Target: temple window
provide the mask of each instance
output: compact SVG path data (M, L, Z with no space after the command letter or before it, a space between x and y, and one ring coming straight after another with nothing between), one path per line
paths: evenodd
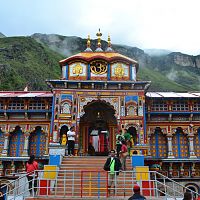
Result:
M43 101L30 101L29 105L28 109L29 107L29 110L44 110L45 108L45 102Z
M156 102L157 101L153 102L152 107L151 105L151 110L154 111L167 111L168 110L168 106L166 102L162 101Z
M8 105L8 110L17 110L24 109L24 102L22 101L10 101Z
M49 106L49 110L52 110L52 103L50 103Z
M62 104L61 107L61 114L70 114L71 112L71 105L70 107L69 103L66 103L66 102Z
M173 102L172 109L174 111L188 111L189 109L189 107L188 102L184 101L175 101L177 102Z
M196 111L200 111L200 102L194 102L193 106L193 110Z
M3 110L4 108L3 102L0 102L0 110Z

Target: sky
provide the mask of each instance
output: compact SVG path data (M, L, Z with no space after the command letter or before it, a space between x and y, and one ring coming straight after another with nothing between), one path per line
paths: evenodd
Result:
M85 39L89 33L92 39L96 39L96 33L100 27L103 35L102 39L107 40L108 34L110 34L112 43L121 44L137 47L143 49L164 49L181 52L192 55L200 55L200 0L0 0L0 32L7 36L28 36L35 33L54 34L58 34L68 36L79 36Z

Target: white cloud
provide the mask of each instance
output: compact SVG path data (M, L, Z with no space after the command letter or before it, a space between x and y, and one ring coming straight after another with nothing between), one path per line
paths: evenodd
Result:
M161 48L191 54L200 54L200 38L199 40L200 30L199 25L200 14L199 10L200 4L200 0L122 0L100 0L102 1L94 0L42 0L21 0L15 1L1 0L0 16L1 32L8 35L29 35L36 32L49 33L54 33L66 35L74 35L83 37L87 37L90 33L92 38L96 38L95 34L100 27L103 34L103 39L107 39L108 32L111 36L112 42L135 46L142 48Z

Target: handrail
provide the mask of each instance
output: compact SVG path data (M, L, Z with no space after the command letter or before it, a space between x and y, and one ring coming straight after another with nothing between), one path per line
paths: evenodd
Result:
M38 172L40 175L38 180L45 180L49 181L53 179L49 178L42 178L41 173L47 172L51 173L52 172L56 172L55 185L51 185L43 186L38 185L37 188L41 187L41 189L46 187L47 191L47 196L52 195L55 197L60 197L61 193L59 193L60 190L64 191L64 197L70 189L72 195L77 196L77 191L73 190L78 186L81 198L85 198L88 192L89 197L92 195L96 194L96 190L98 193L98 197L100 197L100 191L106 191L105 195L108 196L109 189L108 188L108 176L109 172L106 172L102 170L47 170L49 171L42 170L38 170L34 172L34 177ZM148 190L151 197L155 195L158 197L161 193L166 195L165 197L173 198L177 196L183 196L183 193L174 186L180 186L180 187L189 191L193 194L200 196L200 194L197 193L170 178L160 173L155 171L144 172L126 171L122 172L121 180L118 179L123 186L124 187L116 187L114 191L118 194L122 194L121 191L124 192L124 198L130 191L130 187L127 186L133 185L136 181L141 186L141 192L146 190L141 184L143 180L136 180L135 174L139 173L142 178L142 173L149 174L149 183L153 182L154 184L149 186ZM18 185L16 183L21 179L27 177L24 175L6 185L7 188L9 185L14 184L16 187L8 191L4 194L6 197L11 194L14 195L14 200L18 196L22 195L26 195L29 190L21 190L30 182L26 182ZM55 193L53 194L48 192L48 189L54 189ZM128 173L131 173L131 179L126 179ZM167 185L166 181L173 183L172 186ZM117 183L116 176L116 171L115 173L114 182ZM93 172L97 172L98 176L92 175ZM95 181L96 186L93 186L91 181ZM160 187L159 186L164 186L164 193ZM61 185L59 187L58 182L61 181ZM103 189L100 184L103 182ZM73 185L71 186L69 185L69 181ZM100 175L103 171L104 175ZM34 182L34 178L33 180L32 184ZM151 194L153 190L153 195Z
M181 184L166 176L156 171L156 175L157 174L160 176L164 177L164 178L169 180L174 183L180 186L185 189L189 190L190 192L195 194L199 196L200 196L200 194L192 190L187 187L185 187L185 186Z

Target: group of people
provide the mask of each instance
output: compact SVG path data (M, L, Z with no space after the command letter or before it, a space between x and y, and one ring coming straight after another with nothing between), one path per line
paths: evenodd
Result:
M118 131L120 132L116 134L116 143L117 157L120 158L122 165L122 170L126 171L126 161L127 157L131 154L130 153L131 136L127 129L125 129L125 133L123 135L122 130Z

